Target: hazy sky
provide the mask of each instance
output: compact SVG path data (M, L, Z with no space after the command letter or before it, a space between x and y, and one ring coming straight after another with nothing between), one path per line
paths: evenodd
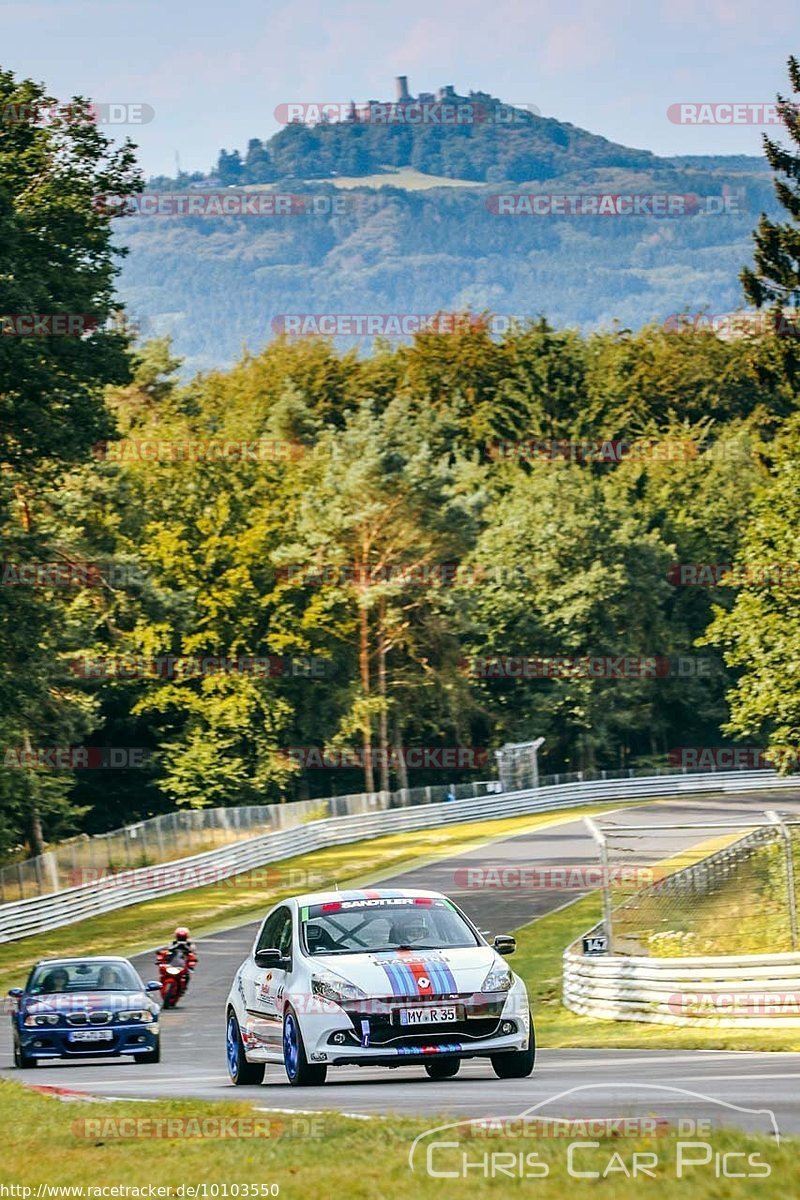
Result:
M761 126L689 126L670 123L665 110L676 102L773 102L776 91L786 91L785 60L792 51L800 57L800 6L796 0L603 0L577 0L563 7L552 0L447 0L430 5L367 0L191 0L0 0L0 66L43 81L59 99L81 92L99 102L139 102L156 110L151 123L131 131L146 173L173 173L177 149L183 170L209 169L220 147L243 149L249 136L267 137L278 128L273 113L279 103L392 98L394 75L406 73L413 93L452 83L459 92L482 88L512 103L537 105L544 115L558 117L625 144L662 153L760 153Z

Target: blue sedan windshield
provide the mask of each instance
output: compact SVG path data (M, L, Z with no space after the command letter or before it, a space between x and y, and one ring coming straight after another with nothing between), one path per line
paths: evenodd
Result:
M35 969L27 989L30 995L56 994L93 991L137 992L142 990L142 983L130 964L111 960L106 961L94 959L81 962L51 962L42 964Z

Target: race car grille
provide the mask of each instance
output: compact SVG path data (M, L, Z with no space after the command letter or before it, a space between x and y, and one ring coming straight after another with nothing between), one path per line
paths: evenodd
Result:
M112 1013L108 1011L98 1010L94 1010L90 1012L76 1012L67 1015L67 1023L74 1026L97 1025L102 1025L110 1023L112 1019Z
M398 1047L403 1046L418 1047L451 1043L455 1040L467 1043L493 1037L500 1033L500 1022L497 1016L474 1018L433 1025L428 1024L411 1027L401 1025L388 1016L372 1014L368 1019L369 1047ZM364 1031L360 1021L356 1023L356 1032L348 1032L348 1044L355 1045L363 1044L358 1033L363 1037Z

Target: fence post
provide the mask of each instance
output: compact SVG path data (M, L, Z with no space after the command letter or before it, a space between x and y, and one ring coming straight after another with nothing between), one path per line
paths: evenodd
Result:
M797 906L794 871L793 851L790 831L778 813L774 809L765 813L769 821L779 829L784 845L787 876L787 889L792 947L793 951L798 949L798 927Z
M605 930L607 941L608 953L613 955L612 909L610 891L609 861L607 840L604 834L591 818L585 817L584 822L590 834L598 846L599 850L603 879L602 887L603 893L603 906Z

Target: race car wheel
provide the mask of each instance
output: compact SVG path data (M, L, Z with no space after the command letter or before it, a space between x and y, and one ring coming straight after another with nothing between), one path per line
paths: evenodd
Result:
M442 1080L455 1077L457 1074L461 1065L459 1059L449 1060L435 1060L424 1064L427 1075L433 1080Z
M154 1050L141 1054L137 1054L134 1060L138 1063L148 1063L152 1064L160 1062L160 1038L159 1036Z
M287 1008L284 1016L283 1029L283 1050L285 1069L290 1083L294 1086L312 1086L324 1084L327 1074L327 1066L323 1064L308 1064L299 1023L292 1008Z
M27 1055L23 1052L17 1036L15 1034L14 1041L13 1052L14 1064L19 1069L33 1069L36 1065L36 1059Z
M247 1061L237 1019L233 1011L229 1010L228 1016L226 1038L226 1045L228 1072L234 1085L257 1085L263 1082L265 1067L264 1063L251 1063Z
M501 1079L515 1079L528 1077L533 1071L535 1062L535 1034L532 1016L530 1022L530 1036L529 1045L526 1050L501 1053L491 1056L491 1063L497 1077Z

